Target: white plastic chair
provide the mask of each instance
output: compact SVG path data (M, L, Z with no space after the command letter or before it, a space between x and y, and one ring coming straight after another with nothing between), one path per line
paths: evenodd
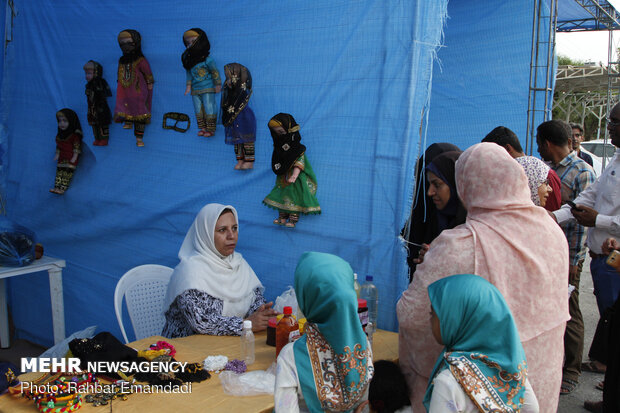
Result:
M160 335L165 323L164 311L163 307L167 288L173 269L162 265L148 264L135 267L124 274L118 282L115 290L114 303L116 315L125 343L129 342L123 323L122 312L124 298L137 340L155 335Z

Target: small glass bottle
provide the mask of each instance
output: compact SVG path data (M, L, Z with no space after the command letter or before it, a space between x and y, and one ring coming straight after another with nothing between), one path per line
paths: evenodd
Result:
M255 360L255 339L254 335L252 331L252 320L243 320L243 329L241 335L241 359L244 360L247 366L251 365Z
M358 281L357 282L358 277L357 273L354 273L354 289L356 293L358 300L360 297L360 293L361 287Z
M293 341L300 336L299 331L299 326L297 321L292 314L292 307L286 305L283 309L284 316L278 323L276 327L276 359L283 347L288 343Z

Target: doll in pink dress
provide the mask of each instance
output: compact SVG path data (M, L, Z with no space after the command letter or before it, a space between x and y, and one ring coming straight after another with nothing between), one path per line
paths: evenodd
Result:
M54 187L49 191L56 194L63 194L68 188L78 163L79 156L82 149L82 131L78 116L72 109L64 108L57 112L56 116L58 124L58 129L56 137L56 151L54 159L57 161L57 169Z
M124 122L123 128L131 129L133 125L136 144L139 148L144 146L143 137L146 124L150 123L153 87L154 79L148 62L141 52L141 36L136 30L123 30L118 36L118 41L123 54L119 60L116 103L114 114L115 122Z

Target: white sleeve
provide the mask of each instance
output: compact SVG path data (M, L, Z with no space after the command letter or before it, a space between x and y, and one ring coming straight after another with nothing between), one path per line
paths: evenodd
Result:
M536 395L535 394L528 379L526 379L525 388L524 401L522 405L521 413L539 413L539 407Z
M452 412L462 413L472 411L469 407L474 407L472 402L469 400L452 374L449 369L444 369L433 381L434 386L428 413L454 413Z
M283 347L278 356L277 360L277 364L274 395L275 412L284 412L299 413L298 388L298 382L293 349L293 343L290 343Z
M597 214L595 222L595 227L606 230L611 234L616 237L620 237L620 215L611 216L607 215Z

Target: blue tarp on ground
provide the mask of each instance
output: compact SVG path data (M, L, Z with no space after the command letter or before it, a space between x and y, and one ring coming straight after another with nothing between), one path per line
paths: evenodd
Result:
M176 266L179 246L196 213L205 203L216 202L235 205L241 218L239 248L266 287L266 297L273 299L293 282L294 267L302 252L310 250L331 252L345 258L360 275L373 274L380 293L380 328L396 329L395 302L407 283L404 252L396 236L408 214L421 118L429 93L433 54L440 40L447 0L391 1L378 0L256 1L148 1L149 7L121 1L96 2L40 0L15 2L19 11L8 50L2 99L9 164L6 179L8 216L37 233L48 254L68 260L63 276L67 334L93 324L120 337L113 306L114 288L121 275L134 266L149 263ZM191 98L184 96L185 74L180 61L183 31L201 26L209 36L212 54L223 76L223 65L237 61L251 69L255 89L250 102L258 121L256 168L252 171L235 171L233 148L225 144L221 124L213 139L197 137ZM117 62L121 54L116 38L120 29L137 29L155 77L152 123L146 128L145 148L136 148L132 132L113 124L108 147L94 147L92 132L87 124L83 64L91 58L103 64L106 81L115 89ZM270 168L272 142L266 125L270 117L279 112L290 112L298 121L308 157L318 178L318 197L324 214L302 218L295 230L272 225L276 212L260 204L276 180ZM10 306L19 336L47 345L53 344L48 285L44 273L16 278L9 281ZM64 106L75 109L84 128L86 149L69 190L61 197L49 193L55 174L56 111ZM171 110L192 114L192 127L186 135L161 129L162 114ZM114 107L116 91L108 103Z

